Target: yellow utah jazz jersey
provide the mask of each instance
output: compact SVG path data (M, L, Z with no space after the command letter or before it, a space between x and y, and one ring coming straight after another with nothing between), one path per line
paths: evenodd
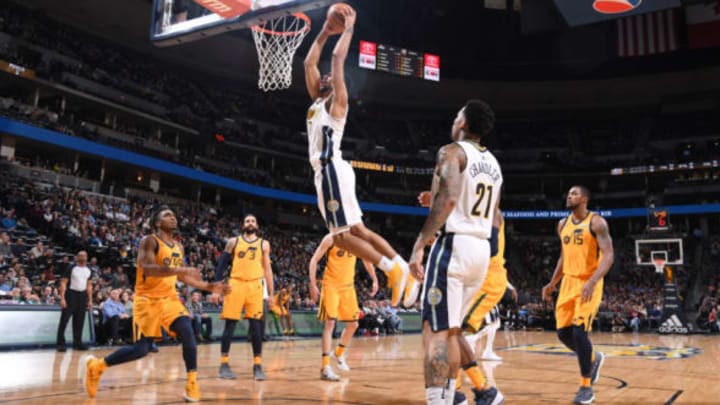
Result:
M357 257L351 254L350 252L340 249L333 245L326 254L327 260L323 279L323 283L330 283L333 285L340 286L353 285L354 283L356 260L357 262Z
M580 223L574 223L572 213L566 220L560 231L560 236L562 248L563 266L563 274L582 278L589 278L597 268L600 260L600 252L595 235L590 226L592 218L595 214L590 212Z
M238 236L233 251L233 257L231 273L231 278L248 281L263 278L264 272L262 261L263 254L262 247L262 238L258 238L254 241L250 242L246 241L242 236Z
M136 282L135 291L137 295L152 298L159 298L177 296L176 287L177 276L161 277L157 277L145 276L142 265L138 260L137 265ZM158 237L153 235L156 240L158 246L156 254L155 263L159 265L163 265L174 268L183 266L183 256L181 247L178 243L168 244Z

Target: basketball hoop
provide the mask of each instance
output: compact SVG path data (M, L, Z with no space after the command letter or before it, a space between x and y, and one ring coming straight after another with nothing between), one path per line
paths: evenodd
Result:
M289 88L292 81L292 62L295 53L310 29L311 23L309 17L303 13L294 13L285 16L263 22L251 27L258 55L259 65L259 72L258 87L264 91L271 91Z
M653 261L654 266L656 271L656 273L661 274L663 273L664 267L666 263L666 260L662 258L654 258Z

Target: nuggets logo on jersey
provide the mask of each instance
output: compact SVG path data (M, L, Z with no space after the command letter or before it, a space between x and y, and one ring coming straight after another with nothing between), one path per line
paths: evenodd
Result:
M600 13L605 14L618 14L627 12L633 10L637 8L642 4L642 0L595 0L593 6L594 10Z
M702 353L701 349L689 347L676 348L646 345L631 345L594 344L604 353L606 357L615 357L657 360L685 359L696 355ZM505 348L501 350L558 355L564 355L573 356L576 354L561 344L532 344Z
M443 295L441 290L435 287L431 287L433 288L430 288L427 294L428 294L428 302L432 305L437 305L441 303L442 301Z

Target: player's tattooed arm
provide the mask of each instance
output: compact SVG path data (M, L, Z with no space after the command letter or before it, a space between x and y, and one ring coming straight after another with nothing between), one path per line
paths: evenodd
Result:
M447 341L440 340L439 341L431 343L430 353L426 354L424 363L425 385L428 387L441 387L445 385L447 381L449 373L449 362Z
M601 253L601 259L596 270L583 287L581 298L582 302L590 301L595 288L596 283L604 277L609 271L614 261L614 251L608 225L605 219L600 216L596 215L591 218L590 227L591 231L595 234L597 241L598 247Z
M421 231L413 247L409 263L411 272L417 280L422 280L424 276L424 271L422 263L425 247L432 242L454 208L457 204L460 190L461 174L466 162L465 154L461 147L456 144L449 144L440 149L438 153L438 162L436 166L433 183L433 192L434 198L429 214Z
M438 155L438 161L436 169L437 183L437 187L431 209L427 219L417 240L423 243L423 246L427 244L434 239L437 231L443 226L450 214L457 204L460 190L462 165L463 164L464 154L463 150L457 144L449 144L439 150Z

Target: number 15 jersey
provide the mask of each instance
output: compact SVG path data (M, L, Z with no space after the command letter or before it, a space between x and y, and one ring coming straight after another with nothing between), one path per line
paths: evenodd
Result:
M499 197L503 180L500 166L493 154L484 147L472 141L461 141L456 144L463 148L467 159L466 167L462 173L460 191L457 204L446 221L445 231L449 233L472 235L484 239L490 239L495 211L495 207Z

